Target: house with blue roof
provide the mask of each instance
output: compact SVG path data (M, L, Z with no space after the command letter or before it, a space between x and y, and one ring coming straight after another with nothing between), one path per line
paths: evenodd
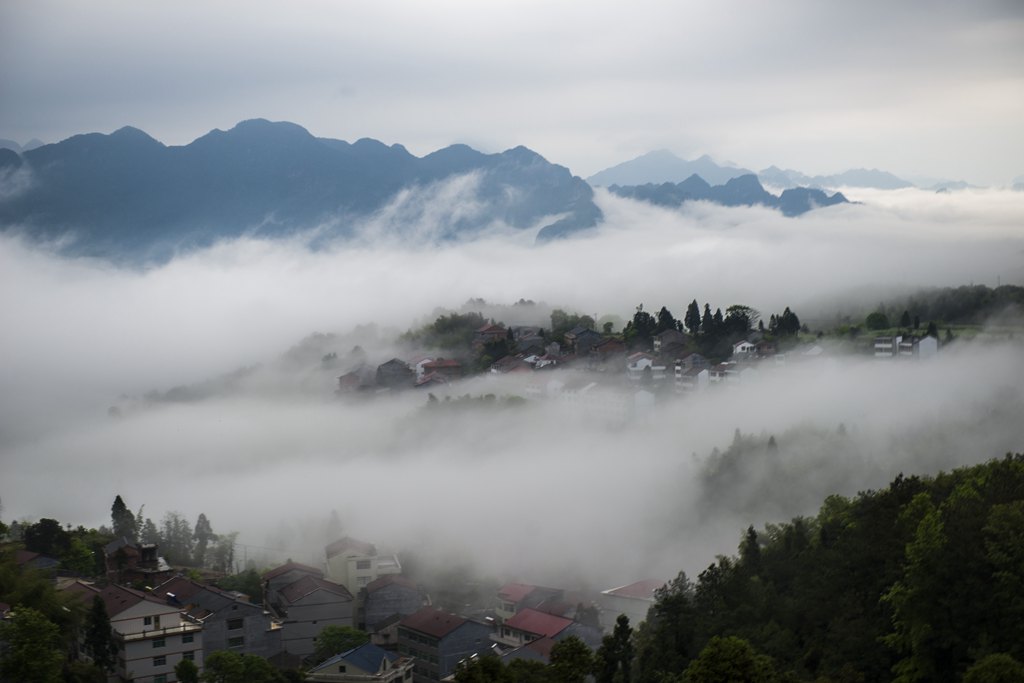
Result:
M307 672L306 680L311 681L343 683L349 681L380 681L384 683L404 683L412 680L414 663L412 658L400 656L371 643L367 643L330 658Z

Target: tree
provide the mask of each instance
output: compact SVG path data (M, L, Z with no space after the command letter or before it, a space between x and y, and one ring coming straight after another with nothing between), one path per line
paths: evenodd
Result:
M1008 654L1002 653L993 653L980 660L967 670L963 679L963 683L1018 683L1024 680L1024 665Z
M175 665L174 670L179 683L198 683L200 679L198 667L193 660L183 659Z
M28 525L25 529L23 539L27 550L58 558L64 556L71 548L71 535L63 529L60 523L56 520L44 517L34 524Z
M97 594L93 599L93 604L86 618L84 640L84 649L89 656L104 672L109 673L113 671L117 655L117 647L112 637L111 623L102 599Z
M125 504L120 495L116 495L111 510L111 515L114 535L118 538L125 537L131 541L135 541L136 524L134 516Z
M192 527L180 512L170 511L164 514L161 526L162 553L171 564L188 565L192 564Z
M6 645L0 652L0 679L22 683L59 683L62 679L62 666L64 659L60 629L40 612L28 607L17 607L8 619L0 621L0 641Z
M556 642L552 647L550 653L550 671L554 680L560 683L583 683L593 668L593 656L590 649L579 637L573 635Z
M211 525L204 513L200 513L195 525L192 537L195 542L194 553L194 560L197 566L204 567L206 562L206 552L208 543L217 538L214 533Z
M336 655L369 642L370 638L366 632L347 626L330 625L325 627L314 640L316 658L318 663Z
M930 321L927 327L926 332L926 336L929 336L938 339L938 333L936 324L934 321Z
M911 317L908 310L904 310L901 316L899 324L901 328L909 329L911 327L912 323Z
M875 331L879 330L888 329L890 326L888 318L883 311L875 311L868 315L865 320L865 327L869 330Z
M91 576L96 574L96 561L93 550L90 549L86 543L79 538L73 537L67 552L61 556L61 568L82 576Z
M684 325L692 336L696 336L700 330L701 320L700 310L696 300L695 299L688 305L684 320Z
M654 334L659 334L662 332L669 330L678 330L680 327L680 323L675 319L670 311L664 305L660 310L657 316L657 323L655 329Z
M631 642L632 630L630 626L628 617L624 614L620 614L611 635L604 636L602 644L594 655L594 675L597 683L629 683L633 657L633 647Z
M501 660L495 655L490 654L483 656L473 657L459 662L456 668L454 679L457 683L513 683L513 679Z
M742 681L746 683L767 683L776 679L771 659L763 655L758 655L747 641L734 636L724 637L714 636L708 643L698 656L686 669L685 680L694 683L730 683Z
M716 332L713 315L710 310L709 304L706 301L704 308L701 326L701 330L704 335L712 335Z

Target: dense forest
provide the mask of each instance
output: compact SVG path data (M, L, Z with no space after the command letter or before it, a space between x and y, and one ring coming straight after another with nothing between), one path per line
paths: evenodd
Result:
M683 573L660 590L646 622L633 629L624 615L593 655L568 639L551 651L551 665L519 661L508 664L485 658L463 664L455 679L461 683L557 683L583 680L589 673L597 683L649 683L741 681L932 682L1024 681L1024 539L1024 454L1006 454L1005 458L931 477L899 476L884 490L863 492L852 498L829 496L817 516L769 525L759 534L752 526L743 534L736 557L720 557L692 582Z

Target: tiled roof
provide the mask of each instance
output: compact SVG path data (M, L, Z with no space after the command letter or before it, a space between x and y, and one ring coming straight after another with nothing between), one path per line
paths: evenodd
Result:
M348 536L346 536L328 545L325 549L327 558L329 559L350 550L354 554L373 556L377 554L375 546L373 544L361 541Z
M507 584L498 590L498 596L502 599L515 603L519 602L535 589L535 586L515 582Z
M508 627L545 637L552 637L572 624L573 620L538 611L527 607L519 612L505 623Z
M647 579L606 591L602 591L606 594L621 597L652 600L654 599L654 592L665 585L666 581L655 579Z
M365 590L370 593L390 585L398 585L406 588L417 589L417 584L412 580L399 574L386 574L373 581L366 585Z
M440 639L468 621L465 618L428 606L405 618L400 622L400 626L426 634Z
M284 587L280 590L280 594L288 603L293 603L310 594L319 590L323 590L339 596L345 600L352 601L352 595L344 586L312 576L307 575Z
M398 659L398 655L387 651L371 643L367 643L330 658L310 671L315 672L321 670L327 672L337 665L343 662L371 675L376 674L381 668L383 661L394 662Z
M323 577L323 572L319 569L299 563L293 562L289 562L274 569L270 570L263 574L262 579L267 580L272 579L294 570L308 573L319 577Z

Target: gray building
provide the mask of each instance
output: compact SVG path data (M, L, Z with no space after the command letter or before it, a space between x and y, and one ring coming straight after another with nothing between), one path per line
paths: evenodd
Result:
M398 631L398 648L401 655L415 658L414 679L415 683L428 683L441 680L453 673L458 661L490 651L492 626L429 607L425 607L400 621Z
M426 604L426 598L415 582L401 575L385 575L368 584L361 592L361 601L360 628L369 632L375 632L378 626L394 615L408 616L416 612Z
M246 654L251 654L266 658L278 653L282 648L280 624L274 621L270 613L261 606L252 603L239 594L226 591L194 581L179 575L152 589L151 594L155 597L180 608L188 618L203 626L205 653L228 649Z

